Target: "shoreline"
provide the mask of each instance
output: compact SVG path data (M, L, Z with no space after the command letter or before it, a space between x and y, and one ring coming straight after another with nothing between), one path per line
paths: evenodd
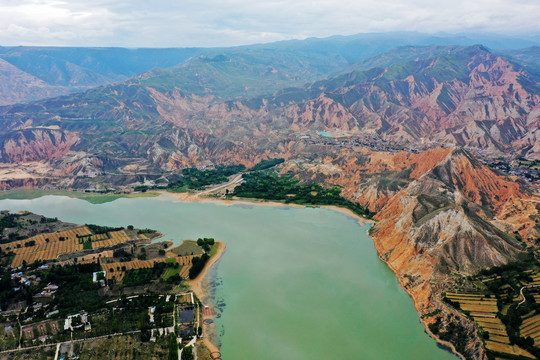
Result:
M187 192L181 193L177 193L165 191L156 191L157 194L171 195L176 199L185 202L190 202L213 203L228 206L239 205L251 205L266 206L281 207L304 208L321 208L339 212L345 215L350 216L355 218L361 226L363 226L368 223L375 223L375 220L365 218L346 208L333 205L305 205L275 201L270 200L241 198L223 199L205 196L200 196L200 193L191 193Z
M208 288L204 286L204 282L208 275L210 269L220 260L226 249L226 243L221 241L216 241L216 245L218 245L217 251L215 255L211 257L206 265L199 275L194 279L186 281L186 285L189 285L191 290L195 293L200 302L210 296ZM208 329L207 331L208 324L205 324L203 320L201 324L203 330L204 338L201 340L211 353L220 352L219 347L211 341L208 335ZM202 318L204 321L204 314Z
M339 212L345 215L351 216L356 219L360 226L364 226L368 223L374 224L376 220L366 219L358 215L346 208L328 205L312 205L286 204L281 202L257 199L238 199L236 198L228 200L203 196L199 193L176 193L164 191L159 191L158 194L165 194L172 195L175 199L187 202L203 202L231 206L236 204L247 205L286 207L300 208L311 207L323 208ZM427 334L439 344L447 348L447 350L457 356L461 359L465 359L464 356L457 351L454 345L449 342L440 339L431 332L422 319L417 309L417 301L410 291L404 286L395 268L389 263L381 259L389 268L397 279L400 286L413 301L413 305L417 314L418 318L422 324ZM371 240L375 243L375 239L369 235L369 229L365 232ZM201 287L200 291L206 296L209 295ZM380 256L376 244L374 244L378 255ZM206 276L207 269L205 268L204 272ZM217 349L213 343L209 343Z

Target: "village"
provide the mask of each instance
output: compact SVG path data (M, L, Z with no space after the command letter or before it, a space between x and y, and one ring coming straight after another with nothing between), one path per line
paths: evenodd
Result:
M206 359L219 358L219 354L211 356L200 340L203 336L203 320L213 318L209 306L204 306L184 281L198 276L211 256L215 255L219 244L212 239L201 239L197 241L185 241L177 247L170 241L153 242L162 235L150 229L100 227L96 225L70 225L58 222L55 228L71 228L63 231L39 233L27 238L0 243L1 274L0 309L0 359L34 359L38 349L41 357L54 360L80 358L81 354L92 354L90 358L104 358L109 350L108 341L118 341L131 345L124 349L119 345L117 352L130 351L136 356L146 354L159 354L170 359ZM3 231L7 233L16 228L32 226L36 215L26 212L15 214L3 211L1 220L11 219ZM34 247L38 252L29 252ZM25 246L30 240L33 244Z

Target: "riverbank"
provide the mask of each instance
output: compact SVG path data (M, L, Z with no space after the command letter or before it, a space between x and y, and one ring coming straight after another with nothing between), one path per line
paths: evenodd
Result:
M308 207L329 209L355 218L361 226L365 225L367 223L375 223L375 221L371 219L367 219L346 208L330 205L305 205L258 199L250 199L238 198L224 199L203 195L206 193L196 192L191 193L189 192L177 193L165 191L157 191L154 193L171 195L176 199L185 202L195 202L212 203L229 206L236 205L253 205L264 206L283 207L304 208Z
M212 203L229 206L241 204L246 205L301 208L310 207L315 207L329 209L355 218L361 226L370 223L375 224L374 220L364 218L346 208L335 206L303 205L257 199L246 199L240 198L222 199L215 197L208 196L206 192L193 192L175 193L163 191L158 193L171 195L176 199L186 202L201 202ZM422 319L418 300L415 293L408 288L404 282L399 271L391 263L381 259L390 269L395 275L401 287L411 298L420 321L422 323L427 334L450 352L462 359L466 359L456 349L454 345L435 336L429 329L424 319ZM199 291L206 296L208 296L208 289L203 288L201 282ZM380 250L376 243L375 238L371 237L368 230L367 235L375 242L375 246L380 256Z
M210 294L207 282L205 281L209 271L220 259L224 253L226 248L226 243L218 241L216 241L217 250L215 254L211 257L206 265L199 275L195 279L187 281L186 284L190 286L192 291L194 292L204 305L205 299L209 297ZM204 323L203 320L202 325L204 337L202 341L209 350L211 354L212 353L220 352L219 347L211 341L209 334L208 327L209 325Z

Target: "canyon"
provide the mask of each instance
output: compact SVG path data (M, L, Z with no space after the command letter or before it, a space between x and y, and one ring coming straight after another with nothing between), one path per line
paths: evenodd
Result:
M304 183L313 182L340 187L343 196L375 212L376 222L370 232L379 255L397 275L399 281L413 299L419 315L426 326L441 318L444 328L457 323L470 339L466 347L457 349L465 358L487 358L473 323L444 304L441 295L459 276L470 276L481 270L523 260L538 244L540 237L540 201L537 184L486 166L486 159L502 159L509 163L522 158L537 161L540 157L540 73L529 63L520 60L520 54L500 54L480 45L468 46L405 47L367 59L346 60L342 53L337 60L305 53L289 59L290 48L270 55L266 49L238 49L195 56L177 68L150 70L121 82L63 96L0 107L0 162L0 188L5 189L36 187L48 189L132 191L136 186L166 185L180 176L180 170L187 167L209 168L222 164L244 164L247 168L269 158L282 158L286 161L277 167L280 174L291 174ZM369 148L357 143L369 140ZM261 61L270 56L270 64Z

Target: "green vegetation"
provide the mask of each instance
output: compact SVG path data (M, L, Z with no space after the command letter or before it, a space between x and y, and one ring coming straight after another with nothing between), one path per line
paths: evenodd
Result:
M20 215L8 213L10 214L6 214L0 218L0 234L2 234L5 228L13 228L17 226L17 222L15 221L19 216Z
M215 244L215 240L212 238L200 238L197 240L197 244L198 246L203 248L206 253L210 252L210 247L214 245Z
M260 162L250 169L250 171L256 171L268 169L277 165L284 162L284 159L280 158L275 158L268 160L264 160Z
M374 214L360 205L346 199L341 196L341 191L338 187L326 188L314 183L305 185L299 185L299 180L293 178L289 176L278 177L277 175L259 172L247 173L243 175L245 182L235 188L233 195L238 197L253 198L282 201L286 203L292 203L306 205L334 205L344 207L359 215L370 219Z
M540 359L540 348L534 346L534 341L530 342L533 339L521 337L520 332L520 327L522 323L522 318L526 315L532 312L536 314L540 314L540 304L537 304L532 301L527 301L519 306L516 304L512 304L509 308L506 315L502 315L501 319L505 325L511 344L515 344L531 353Z
M205 253L201 257L197 257L193 258L192 262L192 266L189 271L189 277L190 279L194 279L198 276L205 266L208 261L210 257L209 255Z
M160 277L171 282L178 282L182 280L179 275L180 265L175 261L167 262L155 262L153 268L145 268L128 270L122 282L124 286L140 286L149 284L152 280L159 279ZM165 272L169 275L165 279Z
M197 245L197 242L192 240L184 240L181 245L172 249L172 253L173 252L180 256L197 255L202 255L203 251L199 245Z
M104 234L113 231L117 231L122 230L125 228L123 227L115 227L103 226L92 224L86 224L87 227L95 234Z
M178 346L176 338L176 334L172 333L171 332L169 339L169 352L168 359L171 360L178 360Z
M181 359L184 360L193 360L194 358L193 354L192 347L185 347L183 350Z
M126 274L122 282L126 286L136 286L143 285L149 283L152 279L154 273L154 269L148 269L144 268L142 269L135 269L126 271Z
M169 191L180 192L185 191L189 189L200 190L209 185L218 184L228 181L228 177L246 170L244 165L222 165L215 168L216 169L206 170L200 170L196 168L187 168L182 170L183 177L179 180L168 185Z
M65 315L69 313L75 313L83 309L87 311L96 311L105 306L105 298L101 297L98 292L100 286L92 281L92 273L101 270L100 266L94 262L89 264L59 265L54 265L41 274L45 284L52 283L60 286L52 301L52 305L57 305L61 315ZM77 297L72 295L77 293Z

